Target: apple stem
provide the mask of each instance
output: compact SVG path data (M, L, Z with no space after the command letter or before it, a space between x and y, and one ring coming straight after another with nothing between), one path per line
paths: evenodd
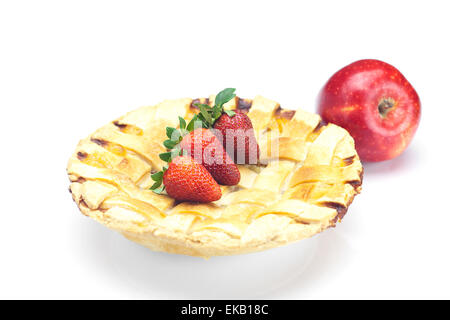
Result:
M388 113L394 108L396 104L395 100L389 97L390 98L382 98L379 103L378 105L378 109L379 113L382 118L386 118Z

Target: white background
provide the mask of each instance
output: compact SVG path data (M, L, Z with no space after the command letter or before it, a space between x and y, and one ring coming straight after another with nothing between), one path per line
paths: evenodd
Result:
M450 298L450 256L449 136L450 10L447 2L381 1L371 2L355 1L311 2L307 5L292 1L192 1L2 1L0 5L0 228L0 298L411 298ZM213 258L209 260L153 252L137 245L80 214L69 193L65 166L78 141L100 126L132 109L168 98L205 96L232 85L243 98L260 94L278 101L286 108L302 108L313 112L318 91L328 78L341 67L361 58L377 58L393 64L409 79L421 97L423 112L419 129L410 147L397 159L382 163L365 165L363 192L355 200L342 224L311 239L285 247L243 256Z

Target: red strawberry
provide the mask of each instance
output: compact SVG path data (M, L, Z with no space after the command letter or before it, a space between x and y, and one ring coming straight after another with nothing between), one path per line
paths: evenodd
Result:
M239 170L228 154L224 150L221 142L209 129L199 128L184 137L180 144L181 149L187 151L187 153L199 163L203 165L218 183L224 185L235 185L239 183L240 179L240 174Z
M255 164L259 161L260 152L251 121L249 117L244 113L237 111L231 116L226 113L223 113L214 124L214 129L219 130L223 137L223 145L226 149L228 153L232 156L235 163L243 164ZM233 150L230 149L232 145Z
M168 168L164 173L163 178L163 182L168 195L177 200L184 201L209 202L219 200L221 197L221 190L219 186L208 171L201 165L196 162L189 156L177 156L169 163Z

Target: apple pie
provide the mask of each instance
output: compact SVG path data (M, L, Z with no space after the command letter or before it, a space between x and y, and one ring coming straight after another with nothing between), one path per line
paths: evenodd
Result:
M70 180L70 191L81 212L130 239L153 250L202 257L248 253L280 246L309 237L333 226L344 217L350 204L361 189L363 169L351 136L343 128L323 122L319 115L299 110L282 109L277 102L258 96L252 100L235 97L223 106L229 110L238 110L247 113L252 122L261 151L260 160L257 165L238 165L241 177L239 184L235 186L221 186L222 196L219 200L209 203L178 202L166 194L157 194L149 189L153 183L150 175L162 169L164 162L157 156L167 150L161 142L165 139L167 126L177 127L179 115L189 121L198 111L196 103L211 104L214 99L213 95L208 98L167 100L157 105L139 108L100 128L79 143L69 161L67 170Z

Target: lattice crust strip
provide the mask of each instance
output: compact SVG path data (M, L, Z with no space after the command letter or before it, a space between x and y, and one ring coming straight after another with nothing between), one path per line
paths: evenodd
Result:
M178 125L178 114L188 120L198 111L192 103L198 102L211 104L215 97L208 98L167 100L157 105L139 108L101 128L85 139L81 140L69 161L67 171L71 181L70 190L82 213L119 232L128 238L154 250L205 257L252 252L278 246L309 237L333 225L344 216L355 195L360 192L363 168L354 147L354 141L345 130L335 125L323 123L318 115L299 110L284 110L274 101L258 96L251 100L237 97L226 104L225 108L230 110L237 109L247 112L253 123L261 151L261 164L253 166L239 165L241 180L238 186L230 187L222 186L222 199L211 204L178 203L166 195L157 195L148 189L152 182L149 176L162 168L163 163L157 155L164 151L165 127Z

